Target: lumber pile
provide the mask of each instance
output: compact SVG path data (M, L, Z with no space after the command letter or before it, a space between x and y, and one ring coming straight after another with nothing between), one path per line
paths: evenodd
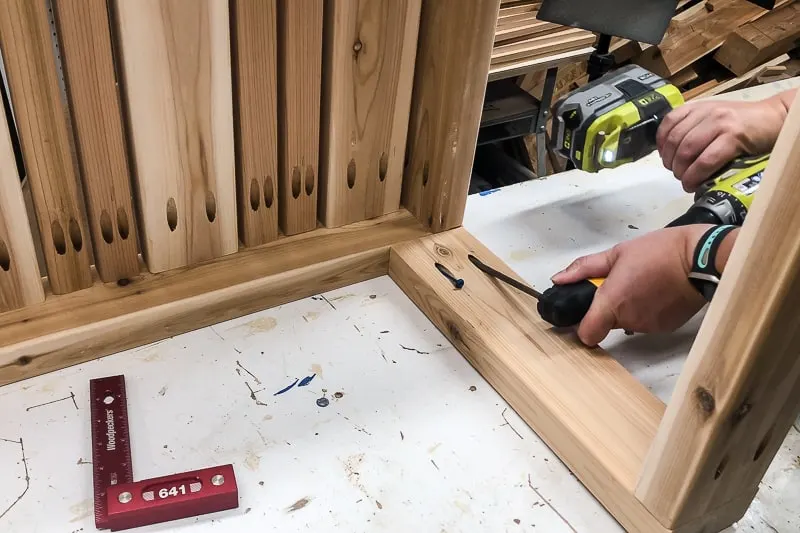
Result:
M688 101L800 75L800 3L793 0L777 0L774 10L767 10L747 0L681 0L677 5L676 12L662 41L658 46L617 38L612 39L611 51L618 66L636 63L668 79L681 90ZM560 67L552 101L588 83L586 57L582 57ZM545 76L544 71L528 72L519 81L520 86L536 97L541 97ZM501 27L508 36L511 31L501 15L498 25L498 35ZM530 153L535 158L535 138L525 139ZM563 170L563 163L552 156L553 171ZM511 9L511 4L503 4L500 11ZM507 14L505 19L521 16Z
M593 33L580 29L567 27L537 19L538 10L542 2L525 0L501 2L495 35L490 74L525 67L534 68L538 65L546 65L551 58L557 58L567 53L585 50L594 44L596 37Z

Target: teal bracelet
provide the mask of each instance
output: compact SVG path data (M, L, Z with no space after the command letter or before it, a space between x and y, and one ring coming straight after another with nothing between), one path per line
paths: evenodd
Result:
M723 237L737 227L729 224L710 229L699 242L699 249L695 253L695 264L702 270L707 270L711 256L712 246L714 249L714 260L716 256L716 250L721 242ZM714 265L714 261L711 261L712 268L717 275L720 275ZM715 242L718 246L714 247Z
M721 276L715 265L717 252L726 235L738 227L730 225L711 227L700 239L694 253L692 270L689 275L689 281L708 301L712 299Z

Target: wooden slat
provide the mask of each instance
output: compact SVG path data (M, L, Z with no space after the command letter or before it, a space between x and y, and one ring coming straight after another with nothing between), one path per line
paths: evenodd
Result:
M232 48L234 73L237 152L237 190L239 226L239 237L246 246L255 246L274 240L278 235L278 197L277 70L277 26L276 0L234 0L231 4L233 20Z
M765 15L768 11L746 0L708 0L686 11L674 19L660 45L651 47L644 51L634 62L664 77L668 77L677 73L699 59L720 47L731 31L741 25ZM784 4L790 0L781 0ZM697 12L692 11L699 6Z
M108 282L131 278L139 274L137 231L119 96L113 58L107 5L105 0L54 0L53 5L56 18L67 91L86 201L96 267L101 279Z
M323 24L323 0L278 0L278 54L279 170L279 221L282 230L287 236L315 229L317 222L318 182Z
M788 52L796 46L800 36L800 4L794 3L769 13L758 20L744 25L729 35L714 57L720 63L739 76L743 75L766 61Z
M531 298L488 277L470 263L467 256L471 253L488 264L514 275L503 263L462 227L451 231L394 247L391 253L389 271L392 278L448 339L515 410L559 456L577 476L629 531L665 531L633 496L632 491L644 457L654 436L665 406L608 354L583 347L573 334L555 334L535 311L536 303ZM466 282L462 290L455 290L434 266L437 261Z
M389 246L425 235L422 225L406 211L400 211L380 218L334 229L323 229L279 240L205 263L158 274L147 274L122 287L112 284L99 284L87 290L61 297L51 297L44 303L0 315L0 386L51 371L309 296L387 274Z
M722 280L692 348L644 466L635 494L665 525L680 525L715 510L731 500L755 493L762 478L800 410L800 313L796 312L800 294L800 190L800 96L793 105L776 144L758 192L726 266ZM728 519L733 522L746 511L749 501L729 511Z
M5 110L0 105L0 313L44 301L44 293L33 241L12 146Z
M115 2L129 122L138 191L143 248L148 267L154 273L214 258L237 251L234 144L232 109L232 89L228 5L226 0L124 0Z
M563 27L553 23L533 19L521 23L497 28L495 35L495 46L520 40L524 38L528 38L559 30L563 30Z
M539 72L555 66L566 65L587 58L595 49L592 47L587 47L574 50L547 55L542 57L528 58L517 61L504 63L499 65L492 65L489 74L489 81L493 81L533 72ZM580 77L587 77L585 74Z
M320 219L329 228L385 214L399 209L402 186L402 175L415 60L421 0L371 0L356 2L348 0L334 0L327 3L323 94L322 147L320 177Z
M540 57L570 50L584 48L593 44L597 38L594 34L580 29L566 29L555 33L534 37L517 43L495 47L492 53L491 60L492 66L524 59Z
M459 226L463 218L490 63L499 0L437 0L423 3L420 26L417 60L408 139L408 158L404 173L403 204L425 224L437 232Z
M405 293L571 470L628 532L635 533L706 533L723 529L730 524L731 509L746 507L756 493L744 491L744 495L717 510L674 530L664 527L633 494L636 480L665 408L664 404L654 396L613 358L599 349L587 349L571 332L557 332L541 319L531 298L483 274L470 263L467 254L473 254L490 265L514 277L514 273L483 245L462 228L392 246L389 262L389 274ZM434 267L437 261L466 282L459 291Z
M0 47L2 51L27 173L30 180L51 290L57 294L67 293L90 286L92 282L90 244L90 235L82 210L76 162L72 155L66 111L63 105L57 74L52 40L45 3L26 0L0 0Z

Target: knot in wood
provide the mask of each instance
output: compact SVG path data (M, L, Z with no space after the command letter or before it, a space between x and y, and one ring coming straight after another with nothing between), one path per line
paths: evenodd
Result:
M733 424L737 424L748 414L752 407L752 405L748 403L743 403L736 411L733 416Z
M710 415L715 409L715 400L712 394L706 389L702 387L698 387L695 391L695 395L702 411Z
M453 322L448 322L447 327L448 333L451 340L454 344L462 344L463 346L463 341L461 337L459 327Z
M435 244L435 253L440 256L445 257L451 257L452 253L448 248L444 246L439 244Z
M22 356L17 359L17 364L20 366L26 366L32 362L32 358L29 356Z
M360 39L356 39L353 45L353 55L355 60L358 60L359 55L363 48L363 44L361 40Z

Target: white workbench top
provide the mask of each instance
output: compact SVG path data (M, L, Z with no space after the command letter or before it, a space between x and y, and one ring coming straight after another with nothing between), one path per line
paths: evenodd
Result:
M379 531L596 533L619 532L619 526L534 434L389 279L384 277L0 388L0 532L93 532L88 379L120 373L126 375L135 479L139 479L233 462L240 492L239 509L140 529L147 532ZM533 285L547 286L549 276L576 257L665 224L684 209L691 200L653 157L599 176L573 172L469 198L465 226ZM792 429L746 517L730 531L791 533L800 529L800 433ZM655 393L667 401L698 325L698 319L673 335L613 337L604 345ZM311 375L310 384L275 395L287 385ZM330 402L326 408L316 404L323 396Z

